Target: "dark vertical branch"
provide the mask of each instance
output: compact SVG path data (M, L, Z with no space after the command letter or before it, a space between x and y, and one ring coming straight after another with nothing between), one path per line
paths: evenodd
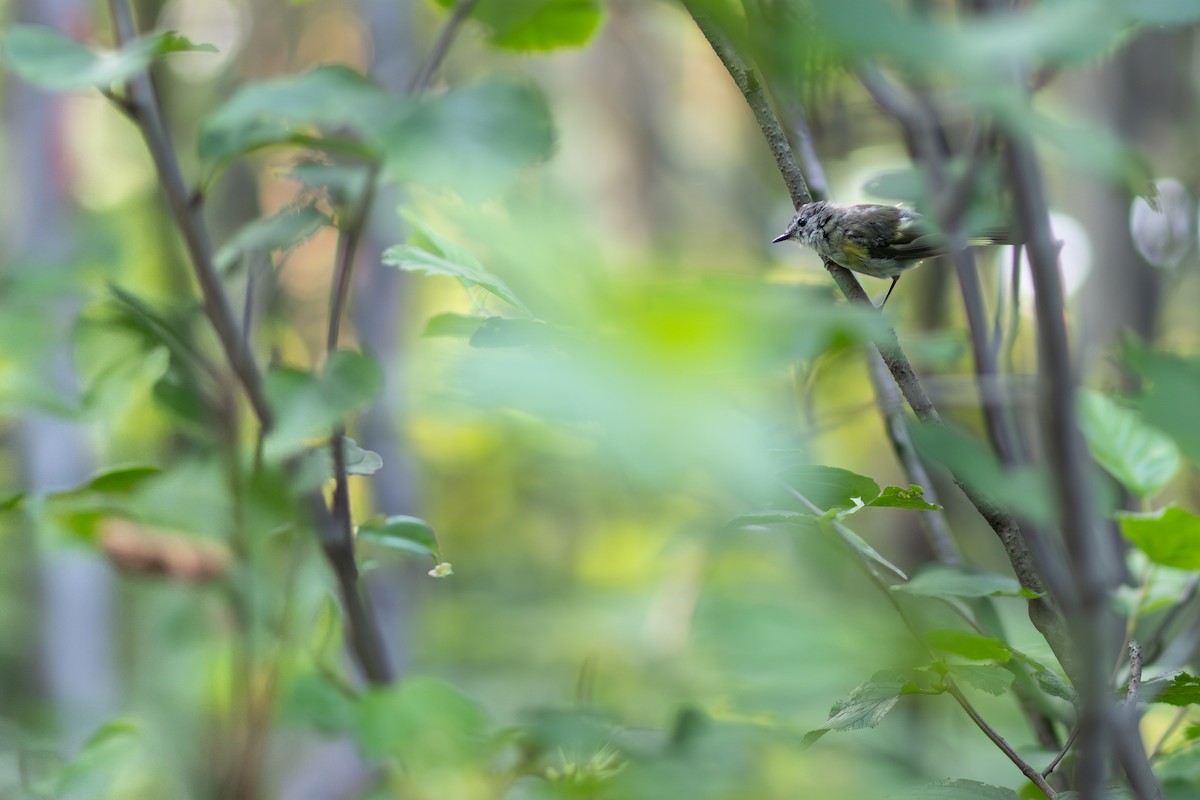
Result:
M1135 726L1119 723L1108 684L1107 665L1112 663L1118 640L1116 621L1107 600L1118 577L1118 559L1112 540L1100 525L1091 490L1091 466L1078 425L1075 409L1077 374L1069 349L1063 290L1058 267L1058 249L1050 230L1048 210L1032 142L1020 132L1007 134L1004 149L1018 222L1026 237L1033 279L1039 350L1039 384L1047 452L1058 499L1059 520L1074 585L1074 596L1062 598L1071 613L1072 628L1079 655L1080 720L1079 725L1079 788L1083 797L1099 797L1104 790L1111 748L1115 749L1137 796L1147 800L1158 796Z
M330 444L335 482L330 513L332 518L322 539L324 552L335 573L349 625L350 641L364 674L372 683L385 684L395 679L388 659L378 621L360 584L357 566L347 470L345 462L345 423L339 423L331 433ZM339 235L330 304L326 344L328 358L337 351L358 248L374 199L379 171L378 165L372 165L357 205L339 221Z

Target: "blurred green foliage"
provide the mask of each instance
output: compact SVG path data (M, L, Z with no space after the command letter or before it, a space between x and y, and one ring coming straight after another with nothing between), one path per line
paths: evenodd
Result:
M1068 731L1075 693L1025 615L1028 598L990 539L954 500L936 505L896 467L858 356L887 329L881 314L834 302L831 289L780 274L759 236L786 216L757 137L719 70L694 65L703 44L675 8L591 0L484 0L472 6L444 87L410 98L343 62L360 53L308 53L292 45L351 20L366 40L372 32L345 3L291 2L281 40L266 35L215 83L238 87L205 109L173 108L189 162L219 244L214 264L239 302L277 423L260 433L239 398L151 187L102 210L63 202L82 242L58 265L7 252L0 277L0 410L6 420L0 539L8 549L0 609L2 795L9 798L276 797L298 777L331 771L322 743L353 742L350 775L338 795L368 798L714 798L872 797L1010 800L1030 786L951 701L961 693L1039 767L1055 756L1036 743L1013 693L1034 690L1039 713ZM950 4L876 0L698 1L686 5L713 18L755 65L782 107L807 106L815 120L853 95L843 70L869 64L899 71L948 96L953 107L1031 134L1131 194L1147 191L1147 160L1113 133L1026 102L1023 77L1090 66L1112 56L1150 25L1193 25L1200 12L1194 0L1047 0L979 19ZM1199 563L1200 527L1181 473L1200 457L1197 359L1131 342L1121 363L1142 382L1124 398L1088 391L1079 398L1084 431L1098 465L1143 507L1115 515L1142 585L1119 598L1139 635L1163 621ZM39 678L50 619L31 578L74 552L112 564L115 714L80 744L67 742L70 712ZM15 76L49 90L99 89L120 99L123 82L151 66L166 100L184 105L201 92L164 68L173 54L214 50L171 32L151 33L113 52L93 50L45 27L13 25L3 34L4 57ZM393 685L364 686L346 654L347 623L309 511L341 460L348 468L360 566L376 596L393 601L381 618L407 673ZM378 175L389 189L372 220L382 241L361 269L411 272L385 314L400 321L385 354L368 353L366 319L323 356L324 286L353 210ZM984 443L973 407L914 434L919 452L1030 521L1050 526L1058 514L1045 467L1006 468ZM31 415L49 413L77 425L100 466L73 486L33 485L19 467L39 445L56 461L84 455L15 434ZM1145 725L1165 737L1157 774L1180 798L1200 784L1196 725L1175 731L1152 709ZM971 564L933 566L916 534L921 514L947 513ZM947 343L911 335L930 372L968 373L960 318L949 318ZM918 173L876 164L865 188L887 198L922 198ZM1159 702L1192 710L1196 677L1188 671L1164 678ZM971 217L991 222L998 166L986 164ZM431 49L450 0L410 8ZM387 508L385 487L411 480L421 508ZM377 444L358 415L380 402L392 426ZM842 145L891 142L866 123L851 129ZM266 2L245 4L256 24L284 11ZM626 84L605 83L615 68L644 70ZM85 131L80 157L107 163ZM415 478L381 452L410 458ZM1118 507L1110 485L1102 511Z

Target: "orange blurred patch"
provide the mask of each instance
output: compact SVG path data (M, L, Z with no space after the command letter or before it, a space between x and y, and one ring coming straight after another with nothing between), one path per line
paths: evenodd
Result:
M155 576L173 580L192 582L205 582L222 578L228 571L232 563L232 553L226 545L216 541L169 533L123 519L111 518L100 523L98 539L101 550L116 569L132 575Z

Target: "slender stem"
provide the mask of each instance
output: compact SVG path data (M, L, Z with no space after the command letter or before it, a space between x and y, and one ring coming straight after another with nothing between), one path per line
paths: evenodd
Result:
M366 182L359 200L358 207L352 210L341 226L337 249L326 340L327 355L332 355L338 347L341 323L346 309L358 246L362 238L374 199L380 170L379 165L372 165L369 169Z
M937 494L930 477L913 444L907 418L903 414L902 401L896 385L878 352L870 352L867 357L870 377L893 450L904 469L909 480L925 489L925 500L933 504L938 502ZM943 563L953 565L961 565L963 560L943 513L939 511L928 511L921 514L929 545L937 559Z
M261 376L250 348L243 340L219 275L213 263L213 250L198 202L187 187L148 71L143 71L129 81L121 108L134 119L147 144L171 212L189 253L192 269L202 294L204 311L216 333L227 360L242 387L261 426L265 429L272 427L273 415L263 391ZM118 45L136 38L137 32L128 0L108 0Z
M460 27L480 0L459 0L437 38L428 58L409 83L408 90L411 95L418 95L428 88L449 51Z
M1057 793L1051 788L1042 774L1020 756L1004 738L987 723L956 686L951 685L948 691L982 732L996 745L1045 796L1051 800L1057 797Z
M350 630L351 644L366 677L374 683L383 684L391 682L394 676L379 627L359 580L344 447L346 430L344 422L339 422L331 432L330 443L334 480L329 531L322 541L324 551L338 581ZM379 167L372 165L357 205L341 222L334 272L326 342L328 359L333 356L339 346L341 322L345 314L357 251L375 196Z
M1151 760L1155 759L1161 752L1166 742L1179 726L1183 722L1190 710L1190 706L1184 706L1177 710L1171 721L1156 742L1150 751L1149 758Z

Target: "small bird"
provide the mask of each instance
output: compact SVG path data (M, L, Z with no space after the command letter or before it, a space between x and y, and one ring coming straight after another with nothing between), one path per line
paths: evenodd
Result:
M826 201L818 201L801 206L782 234L771 241L777 243L792 239L815 250L820 256L853 271L879 278L892 278L892 283L879 307L886 303L901 273L915 266L924 259L943 255L947 249L945 237L926 223L918 212L901 207L876 204L839 205ZM1002 230L972 236L968 244L1001 244L1010 242L1010 235Z

